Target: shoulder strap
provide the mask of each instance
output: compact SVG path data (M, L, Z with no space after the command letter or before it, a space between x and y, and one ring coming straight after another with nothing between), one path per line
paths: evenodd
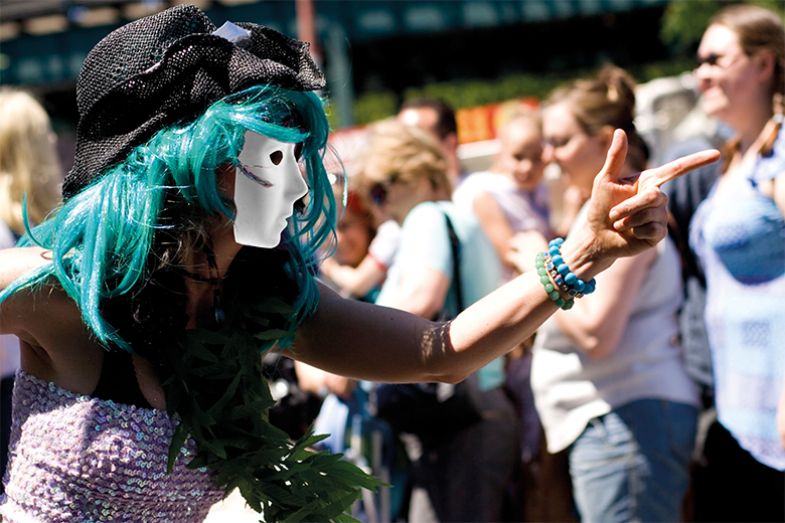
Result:
M451 220L447 212L442 211L444 216L450 242L451 246L453 273L452 285L454 285L457 305L457 313L464 311L464 302L463 298L460 266L461 256L461 245Z

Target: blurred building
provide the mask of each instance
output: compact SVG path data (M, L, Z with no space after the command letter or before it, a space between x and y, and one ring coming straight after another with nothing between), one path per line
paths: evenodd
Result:
M668 56L659 39L660 21L668 0L426 0L412 1L390 0L304 0L282 1L258 0L194 0L214 21L233 20L253 21L267 25L290 35L315 40L313 49L326 71L334 119L339 127L353 125L352 106L356 94L381 89L400 94L408 87L465 78L492 79L519 71L540 72L564 71L591 66L605 59L621 64L648 62ZM52 116L65 147L76 120L74 85L81 63L92 46L114 27L181 2L155 0L113 1L2 0L0 7L0 83L26 86L37 92Z

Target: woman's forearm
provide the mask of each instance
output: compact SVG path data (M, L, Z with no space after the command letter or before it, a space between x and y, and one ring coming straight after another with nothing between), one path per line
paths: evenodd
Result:
M529 271L493 292L468 308L450 324L449 338L442 355L434 354L437 360L436 367L444 367L443 373L445 381L458 381L477 368L506 353L522 341L533 335L540 325L559 309L548 296L535 271ZM562 247L563 256L573 272L584 280L588 280L609 266L613 262L600 260L592 242L582 235L577 235L564 243ZM451 364L443 365L437 361L446 354Z
M459 381L492 360L503 355L532 334L558 308L546 293L536 273L532 272L520 276L470 306L450 323L433 322L402 311L341 299L326 288L322 288L320 307L316 314L302 326L298 334L293 356L312 365L337 374L364 379L393 382L438 381L454 382ZM573 238L562 246L563 255L576 273L583 278L591 278L610 263L591 256L592 244Z
M378 381L457 381L508 351L533 334L542 323L558 309L534 272L518 277L469 307L450 323L432 322L405 312L343 300L323 287L318 312L298 330L294 356L310 364L341 375ZM581 279L588 280L609 267L617 257L638 254L662 240L666 233L666 198L658 188L662 183L694 168L716 160L719 156L716 151L708 151L685 157L659 168L643 172L634 186L620 181L619 174L624 163L626 144L623 132L616 131L606 164L596 178L587 215L587 223L568 238L561 247L562 255L572 271Z

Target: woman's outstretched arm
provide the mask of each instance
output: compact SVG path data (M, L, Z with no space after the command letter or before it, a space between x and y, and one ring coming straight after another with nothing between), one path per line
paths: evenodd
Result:
M317 314L300 328L292 356L336 374L378 381L438 381L457 382L486 363L503 354L531 335L557 308L544 291L537 275L530 273L518 277L469 307L450 323L433 322L396 310L345 300L323 287L321 293L321 301ZM640 253L663 239L666 233L666 196L658 189L662 184L695 168L718 160L718 151L705 151L681 158L664 166L642 172L637 180L619 179L626 154L626 137L622 131L616 131L603 168L595 179L586 226L566 240L561 250L572 271L586 281L607 268L619 257Z

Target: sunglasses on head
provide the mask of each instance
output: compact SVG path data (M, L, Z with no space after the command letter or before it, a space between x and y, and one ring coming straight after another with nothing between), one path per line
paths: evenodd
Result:
M373 203L378 206L382 206L386 202L388 194L388 190L386 185L378 182L371 186L369 191L369 195Z
M389 187L394 184L397 183L398 179L397 175L391 175L387 181L383 182L377 182L372 185L369 190L369 195L373 203L378 206L382 206L387 200Z

